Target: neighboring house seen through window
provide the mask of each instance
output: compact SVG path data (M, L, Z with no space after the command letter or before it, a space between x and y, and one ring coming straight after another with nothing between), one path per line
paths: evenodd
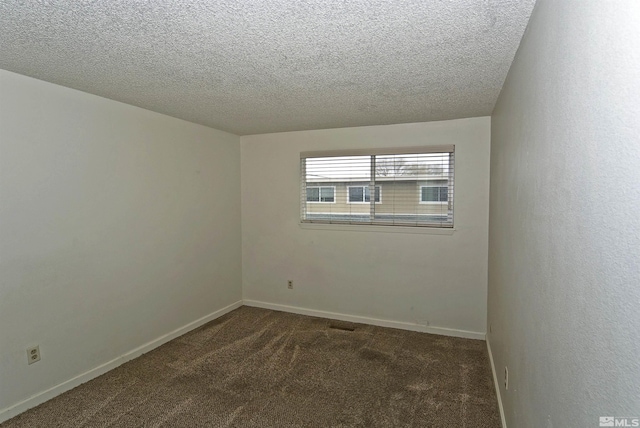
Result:
M428 146L408 148L313 152L301 153L300 173L301 199L301 223L314 223L359 224L390 226L425 226L449 228L453 227L454 187L454 146ZM373 199L370 189L375 189Z
M370 202L370 195L369 186L347 186L348 202L351 203L366 203ZM380 202L381 189L380 186L375 186L375 202L378 203Z
M324 187L307 187L306 196L307 194L307 202L335 203L335 187L326 186Z
M444 186L439 187L431 186L421 186L421 203L440 202L448 202L448 187Z

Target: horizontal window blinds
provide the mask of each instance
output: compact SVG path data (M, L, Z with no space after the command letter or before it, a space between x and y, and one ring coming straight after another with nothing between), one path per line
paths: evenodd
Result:
M439 227L453 227L454 177L454 146L431 146L418 148L309 152L301 152L301 222L312 223L353 224Z

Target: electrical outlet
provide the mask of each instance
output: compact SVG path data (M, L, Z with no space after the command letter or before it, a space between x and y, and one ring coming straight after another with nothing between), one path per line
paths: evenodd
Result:
M504 382L505 390L508 390L509 385L508 370L508 369L505 365L504 378Z
M289 289L293 289L293 282L294 281L290 280L288 282L288 287Z
M34 363L40 361L41 358L40 353L39 346L35 346L27 349L28 363L29 365Z

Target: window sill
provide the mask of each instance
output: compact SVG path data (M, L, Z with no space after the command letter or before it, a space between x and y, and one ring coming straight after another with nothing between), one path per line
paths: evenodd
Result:
M301 222L299 225L301 229L318 230L343 231L368 232L396 233L415 234L444 235L453 235L455 231L455 228L447 228L416 226L400 226L378 225L339 224L323 223L307 223Z

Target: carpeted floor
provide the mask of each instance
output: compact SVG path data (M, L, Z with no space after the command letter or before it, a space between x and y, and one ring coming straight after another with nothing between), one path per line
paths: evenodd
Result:
M248 307L242 307L64 394L1 424L2 428L31 427L419 427L466 427L471 428L500 427L499 415L485 343L481 341L446 337L359 324L353 324Z

